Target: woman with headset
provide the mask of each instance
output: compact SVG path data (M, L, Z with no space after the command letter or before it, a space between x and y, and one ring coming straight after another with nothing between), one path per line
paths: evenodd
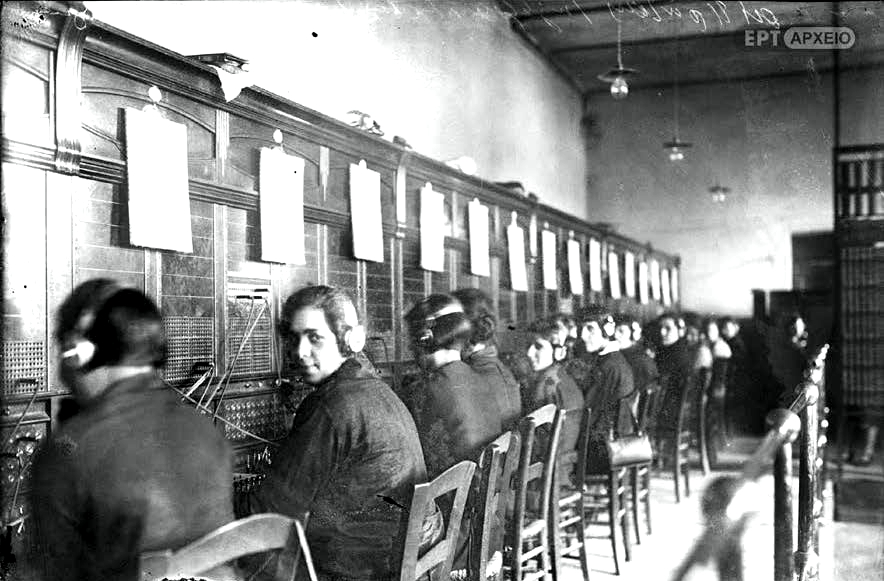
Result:
M469 319L456 299L448 295L434 294L420 301L406 315L405 320L413 353L422 372L411 388L410 405L417 426L426 460L428 476L432 479L457 462L464 460L476 460L484 446L502 433L501 415L495 395L486 379L461 360L461 352L468 342L472 331Z
M158 372L166 357L166 342L161 315L152 301L136 289L122 288L110 279L96 279L80 284L62 304L56 318L56 336L61 352L60 373L65 384L71 389L81 409L67 420L39 452L33 468L31 504L38 537L45 550L47 580L136 580L139 575L139 555L145 551L177 549L232 520L232 454L230 446L210 420L181 404L171 391L159 389L163 384Z
M463 288L452 293L455 299L459 301L471 324L472 331L464 350L463 360L484 378L491 388L498 403L504 428L515 429L522 416L522 404L519 384L510 370L499 360L496 339L497 321L491 299L481 290L473 288Z

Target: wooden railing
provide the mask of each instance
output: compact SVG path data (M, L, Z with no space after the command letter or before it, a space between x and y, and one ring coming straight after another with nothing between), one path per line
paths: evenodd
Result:
M824 464L822 452L826 443L825 435L826 419L824 372L828 345L824 345L813 359L801 384L796 387L795 397L788 409L775 409L767 415L768 432L739 475L719 477L709 485L701 502L706 525L705 530L673 575L673 581L681 581L696 565L714 560L721 581L743 581L742 535L765 495L757 481L767 472L773 458L774 493L774 581L817 581L819 574L818 559L819 547L818 524L822 514L821 483L820 474ZM793 503L792 444L797 437L799 444L797 551L793 545Z

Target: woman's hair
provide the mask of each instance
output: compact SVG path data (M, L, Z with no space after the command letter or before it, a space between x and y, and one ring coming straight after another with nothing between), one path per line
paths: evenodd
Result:
M463 288L451 293L461 304L466 315L469 319L473 328L470 343L474 345L493 341L495 336L497 322L492 301L485 293L478 289L472 288Z
M607 334L605 330L606 326L614 322L613 315L609 309L601 305L592 304L588 306L580 312L579 321L581 327L593 322L595 322L606 338L611 339L612 337Z
M451 296L439 294L434 294L425 298L413 306L405 316L405 321L411 341L427 354L442 349L450 349L461 350L466 347L471 335L472 329L469 319L458 300Z
M161 314L154 302L137 289L121 287L111 279L93 279L78 286L65 300L59 308L56 319L56 338L61 343L91 342L95 346L94 353L84 365L84 369L94 369L107 365L149 365L161 368L167 357L167 343Z
M551 319L541 319L534 322L529 326L529 332L532 337L540 337L547 340L553 345L557 345L559 333L559 324L555 318Z
M341 355L348 357L354 354L347 343L346 335L358 321L355 306L349 296L342 290L327 286L318 285L303 288L291 295L284 304L278 328L280 335L287 336L291 322L296 312L306 308L314 308L323 312L328 325L334 334Z

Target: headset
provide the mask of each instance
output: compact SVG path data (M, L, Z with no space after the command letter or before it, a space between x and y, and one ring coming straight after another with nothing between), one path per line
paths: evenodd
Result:
M61 353L61 357L65 363L75 369L80 370L86 368L95 358L98 347L91 337L93 326L97 315L110 299L124 288L119 285L112 281L99 290L96 298L87 302L78 317L73 329L65 335L65 343L73 345Z
M367 340L366 335L365 327L358 324L354 326L348 326L343 335L343 342L347 349L354 354L363 351Z
M434 332L434 328L437 320L447 315L464 312L462 308L459 304L452 304L442 308L438 311L425 317L423 321L423 325L418 335L416 335L415 340L422 349L429 350L433 348L435 337Z

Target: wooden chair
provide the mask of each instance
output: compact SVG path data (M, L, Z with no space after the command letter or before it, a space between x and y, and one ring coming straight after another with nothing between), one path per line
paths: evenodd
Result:
M170 550L142 553L140 560L141 581L148 581L172 578L188 578L201 575L211 576L212 571L234 560L247 555L278 549L285 550L280 557L280 564L290 565L289 579L293 581L299 566L299 560L303 558L309 578L313 581L317 579L303 526L299 520L277 514L267 513L250 516L227 524L182 548L175 551Z
M488 578L487 565L495 551L504 552L503 531L507 509L510 504L512 489L511 482L519 461L520 437L518 433L510 431L501 435L487 446L480 457L478 467L480 474L478 485L474 491L469 554L467 572L467 579L471 581L484 581Z
M520 420L521 448L518 467L515 477L515 505L511 528L512 549L504 558L505 567L509 568L512 581L530 581L542 578L548 579L553 575L550 545L551 532L556 525L550 510L556 492L554 488L556 456L564 416L554 404L547 404ZM539 486L531 490L537 501L530 515L527 506L529 485L536 482ZM546 441L544 446L535 447L541 429L547 433L540 439ZM528 562L539 563L535 570ZM533 547L526 547L530 543Z
M709 378L708 369L701 369L693 372L684 379L675 415L674 425L662 425L658 422L656 428L657 436L661 442L663 459L667 460L673 477L676 500L677 504L681 499L681 478L684 477L685 495L690 497L689 462L689 452L691 447L697 447L703 461L703 446L698 444L702 439L702 429L703 419L698 411L702 406L702 399L708 386Z
M457 546L458 537L465 504L471 487L476 464L471 461L462 461L446 470L431 482L414 486L414 492L403 538L402 559L399 581L415 581L428 573L433 581L448 581ZM446 520L445 535L420 555L424 518L434 510L436 499L453 493L454 497Z
M605 525L608 529L608 534L603 537L599 537L587 535L587 538L608 538L611 543L616 575L620 575L620 566L617 543L617 523L620 525L625 557L627 561L631 560L631 546L629 532L629 521L626 478L629 468L624 466L612 466L609 459L595 458L594 464L607 460L607 466L600 468L596 466L591 469L587 465L590 455L598 455L600 451L592 449L591 431L592 409L584 410L583 429L579 443L577 471L576 480L583 483L583 509L587 515L584 526L587 531L591 525ZM606 522L596 519L604 513L608 513Z
M551 509L556 525L552 529L552 538L550 542L552 549L552 565L556 581L560 578L558 574L564 558L577 558L580 563L584 581L589 581L589 566L586 542L587 537L586 518L582 485L583 477L579 475L586 473L579 468L580 440L578 436L578 448L574 450L561 450L558 455L558 462L565 460L572 460L575 467L574 483L561 470L557 469L557 493L551 496L552 505ZM584 434L586 429L584 424L589 419L581 408L564 411L563 433L576 427L579 434ZM582 483L576 486L577 481Z
M651 515L651 499L650 482L651 468L653 460L646 463L637 464L631 467L632 511L637 545L641 543L639 511L639 505L644 503L646 519L647 535L652 534ZM654 406L656 398L660 388L655 382L644 388L640 393L637 408L637 422L636 431L640 434L647 433L650 413Z

